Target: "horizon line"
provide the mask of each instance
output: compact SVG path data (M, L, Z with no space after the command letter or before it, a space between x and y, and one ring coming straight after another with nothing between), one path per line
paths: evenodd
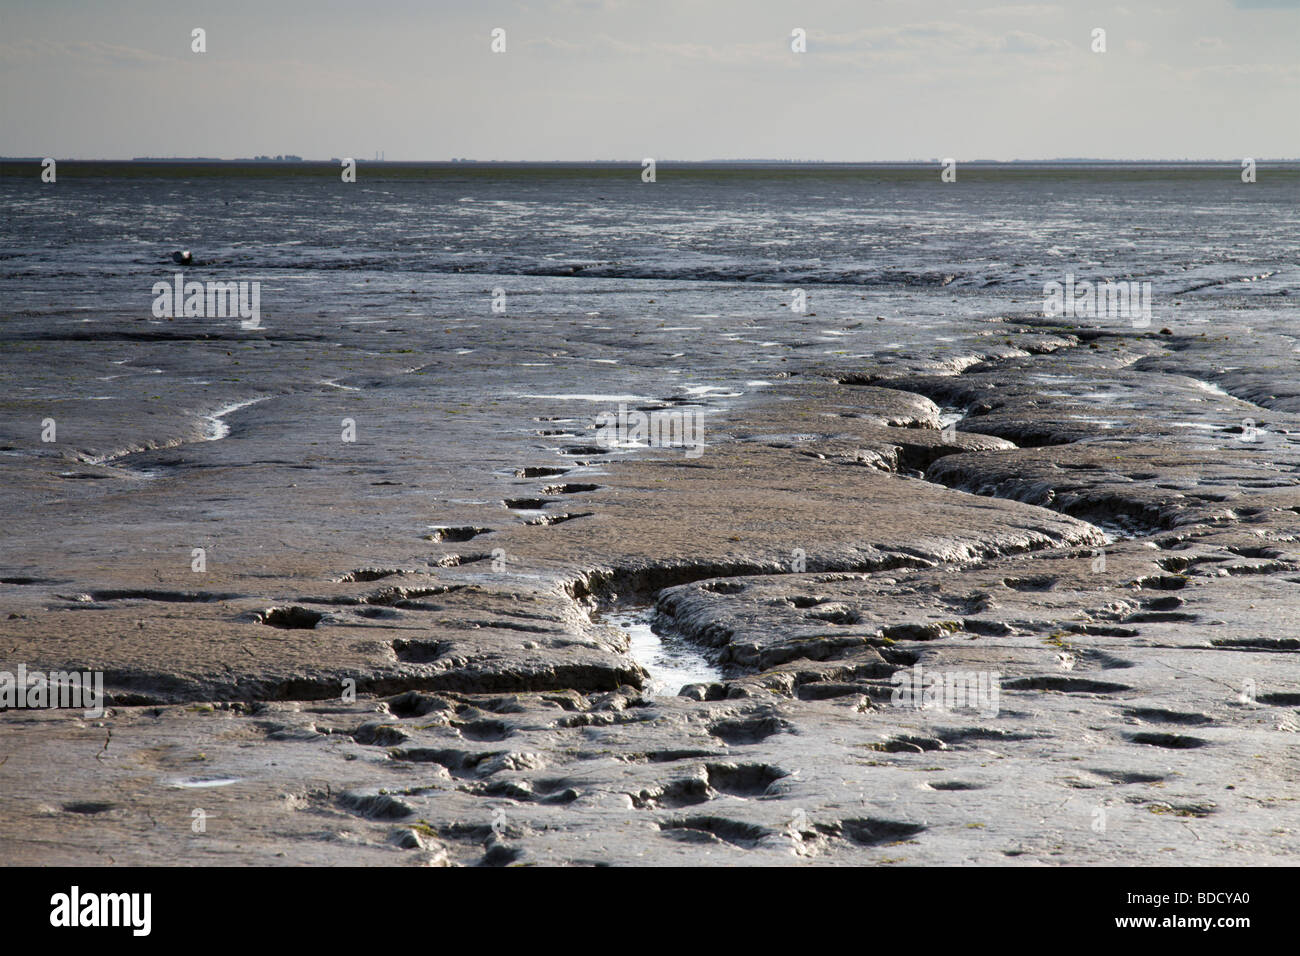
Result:
M261 157L141 156L128 158L21 156L0 156L0 162L23 163L40 163L50 157L62 162L109 163L235 163L279 165L311 165L342 162L342 157L306 158L290 154L290 158ZM954 159L960 165L1079 164L1143 164L1166 165L1208 164L1239 164L1248 158L1257 163L1300 163L1299 157L1161 158L1054 157L1041 159ZM735 164L869 166L906 166L942 164L951 157L877 160L757 158L674 159L654 157L655 165L718 165ZM578 165L641 166L646 159L483 159L460 157L407 160L346 157L361 165L486 165L499 164L522 165Z

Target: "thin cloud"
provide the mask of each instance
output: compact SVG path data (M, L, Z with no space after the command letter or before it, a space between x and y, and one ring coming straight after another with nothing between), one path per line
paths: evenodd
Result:
M56 41L31 38L0 44L0 59L14 61L71 61L71 65L89 65L119 67L141 67L174 66L180 62L177 58L164 56L146 50L98 41Z

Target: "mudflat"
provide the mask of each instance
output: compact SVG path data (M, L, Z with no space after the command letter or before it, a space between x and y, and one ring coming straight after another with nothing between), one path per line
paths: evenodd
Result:
M349 321L280 312L259 329L128 313L16 313L0 326L3 551L0 555L0 669L101 671L108 700L103 715L13 707L0 714L0 855L6 863L773 864L1286 863L1297 853L1300 559L1300 364L1282 309L1223 299L1144 329L1053 320L952 291L951 315L853 318L732 311L687 324L624 308L614 319L574 312L438 321L398 313ZM612 615L653 608L655 629L706 659L715 678L663 692ZM597 416L618 407L701 416L704 451L599 441ZM709 372L683 371L685 347Z
M665 165L652 185L626 165L385 164L345 184L333 164L68 163L47 184L36 162L0 169L7 247L0 268L0 860L8 863L637 864L1269 864L1295 861L1300 584L1295 194L1300 168L1274 163L1248 185L1234 164L967 166L952 184L927 167ZM68 671L103 682L103 710L19 698L18 683ZM236 310L176 307L177 284L235 291Z

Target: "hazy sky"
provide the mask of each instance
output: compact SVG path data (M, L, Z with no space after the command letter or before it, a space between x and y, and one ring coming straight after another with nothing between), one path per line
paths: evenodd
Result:
M117 0L0 0L0 155L119 158L141 155L242 157L263 154L370 158L383 149L388 159L625 159L792 158L858 160L925 158L1181 158L1300 157L1300 0L1133 0L1117 6L1104 2L965 3L954 0L292 0ZM190 52L192 28L207 29L207 53ZM791 52L791 30L807 30L807 53ZM506 53L491 53L491 30L506 29ZM1092 53L1092 29L1106 29L1107 53Z

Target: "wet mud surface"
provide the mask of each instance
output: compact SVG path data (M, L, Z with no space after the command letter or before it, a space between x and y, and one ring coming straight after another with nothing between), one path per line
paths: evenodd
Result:
M108 317L94 323L21 316L6 325L0 372L11 383L0 424L5 484L0 640L5 668L102 670L110 707L100 719L65 710L0 712L0 842L6 862L357 864L1286 864L1300 845L1300 664L1300 351L1262 318L1137 331L986 312L904 333L869 322L836 348L801 349L818 318L794 316L780 332L726 320L707 376L672 375L683 336L655 319L598 329L570 317L437 328L395 318L383 331L299 318L256 332ZM674 448L607 448L594 439L595 416L618 405L705 415L707 448L695 459ZM648 607L712 668L715 678L664 690L633 652L618 613ZM919 673L981 675L998 685L996 707L900 704L899 682ZM58 422L58 441L39 442L44 418Z

